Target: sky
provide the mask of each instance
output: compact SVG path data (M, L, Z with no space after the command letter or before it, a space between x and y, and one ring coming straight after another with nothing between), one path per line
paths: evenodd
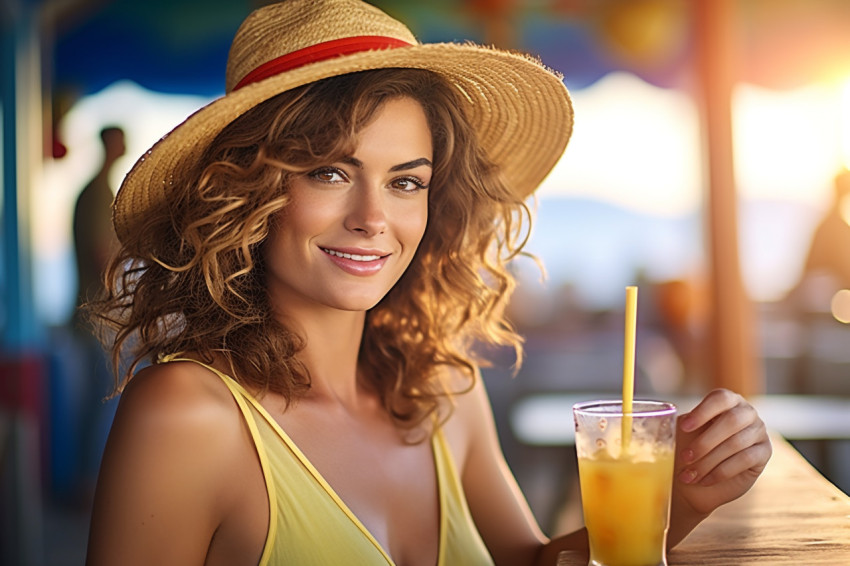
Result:
M784 203L785 217L743 213L740 219L742 265L748 290L756 301L777 300L793 285L818 214L827 207L833 178L842 163L850 163L850 80L844 86L820 85L780 93L742 83L734 92L733 107L736 177L741 204L759 201ZM552 199L589 199L660 222L684 218L699 219L703 198L699 120L696 106L684 93L655 87L628 73L616 72L585 89L572 93L576 114L575 128L568 150L537 193L542 204ZM33 219L37 310L48 324L60 324L69 316L75 291L62 282L73 281L73 254L70 225L74 202L80 190L95 173L100 161L99 129L107 125L120 125L127 134L127 153L111 171L114 188L136 160L160 137L209 100L195 96L165 95L147 91L131 82L119 82L79 101L64 118L59 129L69 152L63 159L47 162L33 202L39 203ZM607 269L588 269L591 259L574 254L569 265L560 270L557 257L544 258L554 273L587 271L616 289L628 274L615 263L634 263L628 255L635 245L625 241L643 234L612 234ZM687 273L700 258L699 241L686 249L674 248L657 237L645 243L654 269L670 278ZM603 307L610 297L594 293L594 280L582 279L589 300ZM531 241L544 247L546 225L541 221Z

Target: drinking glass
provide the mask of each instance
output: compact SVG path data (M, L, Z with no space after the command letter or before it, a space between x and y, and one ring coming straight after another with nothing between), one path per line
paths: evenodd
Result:
M666 566L666 539L668 527L675 448L676 408L673 404L660 401L634 400L631 413L624 413L622 400L581 402L573 406L582 507L590 545L590 566Z

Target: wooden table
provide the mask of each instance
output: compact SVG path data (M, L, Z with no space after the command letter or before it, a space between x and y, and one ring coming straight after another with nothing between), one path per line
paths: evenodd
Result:
M668 555L669 566L740 566L747 565L850 566L850 498L822 476L789 444L779 436L773 436L774 453L764 472L750 491L739 499L717 510ZM586 565L586 559L562 552L557 566Z

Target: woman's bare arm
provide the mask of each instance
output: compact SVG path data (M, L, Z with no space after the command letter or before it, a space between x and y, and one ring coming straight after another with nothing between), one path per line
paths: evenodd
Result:
M126 566L156 564L164 566L201 564L205 562L211 540L230 502L226 488L227 460L233 457L228 447L239 440L240 428L238 414L209 379L199 379L199 372L182 364L165 364L144 369L133 379L122 396L105 451L96 491L88 549L87 566L121 564Z
M465 435L465 457L460 463L463 486L474 521L496 564L518 566L540 563L555 564L555 558L546 562L550 555L556 557L559 550L587 548L586 536L583 530L558 540L556 545L544 547L548 540L542 532L504 459L499 443L491 408L484 386L480 380L473 391L458 398L456 414L448 425L450 429L462 425Z

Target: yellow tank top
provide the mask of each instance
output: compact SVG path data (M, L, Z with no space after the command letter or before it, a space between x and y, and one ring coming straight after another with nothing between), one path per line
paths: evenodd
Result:
M260 565L324 566L333 565L394 565L391 558L267 411L246 390L230 377L196 360L177 358L162 361L192 361L206 367L219 376L232 393L249 428L261 465L269 498L270 518L267 537ZM492 560L472 520L448 445L441 430L437 428L431 440L436 470L440 503L440 533L438 566L463 566L492 565Z

